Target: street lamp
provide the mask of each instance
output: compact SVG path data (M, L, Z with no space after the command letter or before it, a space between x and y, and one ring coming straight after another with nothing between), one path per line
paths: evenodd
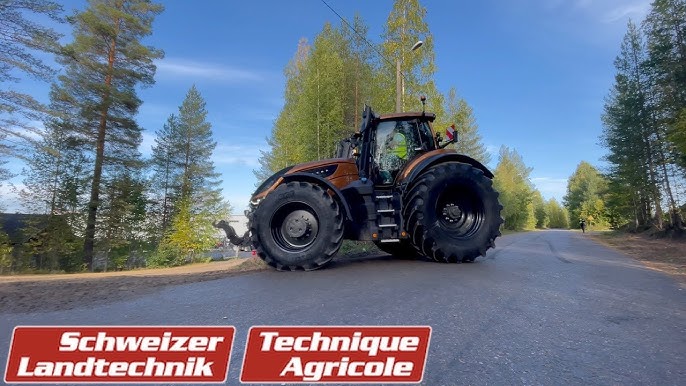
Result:
M396 60L396 112L402 112L402 105L401 101L404 93L404 88L402 83L401 76L404 77L401 72L401 65L400 56ZM411 51L414 51L423 45L423 41L419 40L412 46Z

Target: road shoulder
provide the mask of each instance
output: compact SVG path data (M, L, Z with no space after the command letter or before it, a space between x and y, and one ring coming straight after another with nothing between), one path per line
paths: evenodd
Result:
M686 284L686 241L682 240L675 240L667 238L654 238L641 234L633 234L621 232L607 231L596 231L587 233L590 238L599 243L619 251L637 260L648 268L669 274L681 282Z
M29 312L45 312L97 305L144 296L169 286L213 280L260 271L267 267L258 257L251 257L170 268L137 270L116 272L42 275L23 275L0 277L0 312L20 313Z

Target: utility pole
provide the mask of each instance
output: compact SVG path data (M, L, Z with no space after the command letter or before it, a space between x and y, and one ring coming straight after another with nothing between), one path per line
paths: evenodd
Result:
M404 87L403 82L404 76L401 71L401 61L399 56L396 60L396 112L402 112L402 99L404 92ZM423 45L423 41L420 40L415 43L411 49L411 51L414 51Z
M396 61L396 112L400 113L401 111L402 113L402 105L401 101L402 97L401 72L401 63L400 58L397 58Z

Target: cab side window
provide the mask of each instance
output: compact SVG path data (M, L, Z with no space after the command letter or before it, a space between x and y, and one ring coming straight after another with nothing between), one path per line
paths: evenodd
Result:
M377 169L377 181L382 184L388 184L392 183L398 173L409 159L414 157L421 145L416 124L416 121L402 120L404 121L388 121L380 122L376 130L376 140L374 158L374 162Z

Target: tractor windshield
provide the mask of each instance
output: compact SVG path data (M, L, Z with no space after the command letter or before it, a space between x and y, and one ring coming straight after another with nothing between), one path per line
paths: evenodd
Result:
M378 182L382 184L388 184L392 183L395 177L405 164L409 160L413 158L419 153L436 148L428 123L419 121L415 119L409 120L393 120L383 121L378 124L376 131L374 158L375 166L378 167Z

